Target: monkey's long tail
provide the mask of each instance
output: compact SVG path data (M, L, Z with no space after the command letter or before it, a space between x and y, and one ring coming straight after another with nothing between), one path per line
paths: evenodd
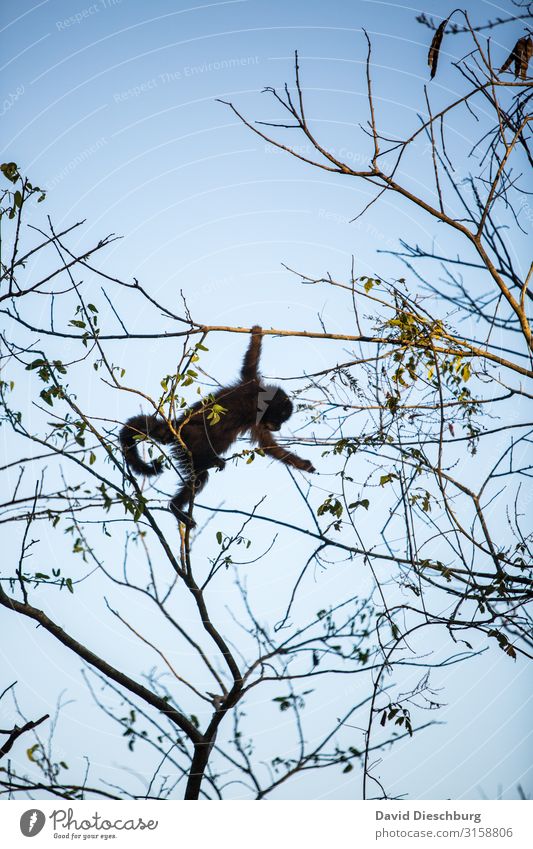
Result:
M163 462L160 458L147 463L141 458L138 448L139 437L144 436L161 443L169 443L171 439L165 422L155 416L147 416L142 414L129 419L119 433L119 439L124 456L129 466L137 475L152 476L160 474L163 468Z

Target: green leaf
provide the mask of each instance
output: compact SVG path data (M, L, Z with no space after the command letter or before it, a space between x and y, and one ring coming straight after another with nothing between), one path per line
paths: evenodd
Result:
M53 406L53 396L52 398L51 390L43 390L40 392L40 396L48 405Z
M368 510L369 506L369 502L370 503L368 499L363 499L349 504L348 507L350 509L358 509L356 508L360 506L362 507L366 510Z
M343 507L339 500L333 497L332 493L331 495L326 498L322 505L319 506L317 510L317 515L320 516L330 513L339 519L341 518L343 511Z
M47 364L46 361L41 358L37 358L39 359L36 359L26 366L25 370L33 370Z
M220 420L222 415L227 412L227 408L215 403L209 407L207 414L207 418L211 426L216 425Z
M3 174L10 182L15 183L20 179L20 175L18 170L18 166L13 161L8 163L4 163L0 165L0 170Z
M136 504L133 513L133 519L136 523L141 518L144 512L145 504L146 502L143 500L139 500Z

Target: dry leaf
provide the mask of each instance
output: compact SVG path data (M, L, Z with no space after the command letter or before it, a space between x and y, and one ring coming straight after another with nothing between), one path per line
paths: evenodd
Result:
M440 49L445 29L450 19L451 16L441 22L441 23L437 29L431 43L428 54L428 64L431 69L431 79L433 79L436 73Z
M514 61L514 76L523 80L527 79L529 62L533 54L533 40L531 36L522 36L516 43L508 57L500 69L500 74L509 69Z

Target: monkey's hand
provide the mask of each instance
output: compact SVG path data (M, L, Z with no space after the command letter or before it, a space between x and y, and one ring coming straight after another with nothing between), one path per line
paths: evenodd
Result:
M226 463L226 462L223 458L217 457L214 463L215 467L220 471L224 470Z
M316 472L316 468L313 465L309 460L303 460L301 461L302 465L300 466L301 470L309 473L313 473Z
M262 329L262 327L258 325L254 325L251 329L252 334L254 334L261 333Z

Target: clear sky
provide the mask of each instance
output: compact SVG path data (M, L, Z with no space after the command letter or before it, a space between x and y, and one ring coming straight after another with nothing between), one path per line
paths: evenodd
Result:
M194 319L208 323L318 330L322 318L331 332L350 332L350 317L323 288L301 287L281 263L308 274L346 277L354 254L358 274L399 274L396 260L377 251L395 248L399 237L414 242L439 237L434 223L387 196L355 225L348 222L372 196L360 182L316 171L276 151L251 134L216 98L231 100L250 118L276 119L272 100L260 90L292 80L294 49L299 50L302 82L307 94L307 115L325 141L350 163L366 162L370 145L357 126L367 120L364 26L372 40L376 107L385 132L416 125L417 110L422 109L429 31L415 22L418 12L439 15L451 10L434 0L420 6L369 0L293 0L235 0L196 4L166 0L69 0L3 0L1 14L1 159L16 161L33 181L50 190L45 208L58 227L84 218L79 244L89 244L111 232L124 236L106 252L106 270L123 278L138 277L153 295L180 313L182 289ZM423 736L398 747L387 761L385 780L391 793L410 788L412 798L495 796L501 785L505 796L515 797L518 782L531 792L531 689L524 663L513 665L494 648L466 670L452 666L439 676L442 700L449 705L438 717L449 723L431 733L431 751ZM324 346L268 339L266 373L289 375L326 367ZM162 375L173 369L173 345L162 342L116 350L137 371L139 388L154 393ZM222 382L231 378L243 347L243 336L221 336L207 368ZM41 695L57 692L57 674L46 672L46 659L27 659ZM509 12L511 4L474 0L466 5L475 23ZM460 84L444 63L432 90L437 101L452 97ZM493 32L494 55L503 57L522 29L518 24L499 45L499 30ZM403 168L414 186L424 179L424 168L409 159ZM131 311L124 314L129 331L143 331L144 312ZM337 777L329 795L348 799L357 791ZM50 658L57 672L65 662L64 652L49 644ZM458 131L449 142L454 150L466 150L469 140ZM70 694L80 684L75 663L65 684ZM461 56L464 45L458 37L445 48ZM214 504L223 491L217 478L208 500ZM89 390L101 406L108 403L96 385ZM225 485L239 487L238 475L229 469ZM72 728L84 720L66 711ZM301 795L313 796L314 788L304 783ZM17 622L13 638L22 637L24 625ZM29 709L34 694L25 690Z

